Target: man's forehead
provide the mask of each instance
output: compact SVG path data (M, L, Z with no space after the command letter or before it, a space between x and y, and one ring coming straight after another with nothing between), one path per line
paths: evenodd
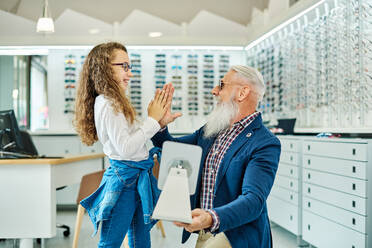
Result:
M225 77L224 75L225 80L231 80L234 76L236 73L234 70L229 70L225 75Z

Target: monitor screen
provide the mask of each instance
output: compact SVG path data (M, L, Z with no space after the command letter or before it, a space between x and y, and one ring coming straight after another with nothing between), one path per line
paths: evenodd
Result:
M0 111L0 150L2 151L13 152L20 152L24 151L24 145L22 141L22 137L20 131L18 127L17 121L13 110L6 110L4 111Z

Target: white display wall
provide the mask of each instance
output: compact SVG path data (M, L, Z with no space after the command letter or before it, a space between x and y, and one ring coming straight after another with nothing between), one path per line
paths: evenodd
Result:
M142 117L147 115L147 106L154 94L156 86L161 86L155 81L175 82L177 86L175 93L176 101L173 105L173 109L178 112L182 112L183 116L179 118L169 126L170 132L179 133L188 133L194 131L205 123L205 117L214 106L205 106L208 104L206 98L210 99L211 93L211 87L217 85L218 82L231 65L241 64L245 64L245 52L241 49L237 48L229 49L220 49L216 48L210 49L176 48L171 47L162 49L146 47L132 49L128 46L128 51L132 60L136 60L136 67L131 70L136 71L135 75L140 74L140 76L135 76L132 81L140 81L129 85L128 96L132 90L131 86L141 84L137 88L140 92L140 97L135 97L134 101L140 100L140 105L136 105L139 113L142 113ZM88 53L90 49L50 49L48 57L48 82L49 116L50 126L48 132L60 132L73 133L74 131L72 124L73 116L71 105L74 92L77 86L79 74L85 57ZM194 90L191 95L189 94L190 86L190 81L194 81ZM190 100L193 106L198 106L197 110L190 110L189 107ZM158 60L166 60L159 63L155 62ZM157 78L160 76L165 78L165 80ZM189 62L192 56L192 63ZM191 63L193 67L188 67ZM190 75L193 80L189 79Z

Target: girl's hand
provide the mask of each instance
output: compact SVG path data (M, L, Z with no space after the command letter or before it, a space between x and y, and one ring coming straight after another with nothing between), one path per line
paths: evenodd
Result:
M174 113L171 112L171 107L174 90L172 83L168 83L170 84L165 84L163 87L163 91L166 91L168 95L167 100L166 111L163 117L159 122L161 128L165 127L165 126L174 121L174 120L182 115L180 112Z
M159 122L163 117L167 109L167 104L168 92L164 90L157 89L156 92L154 99L150 102L147 111L148 109L148 116L153 118L154 119Z

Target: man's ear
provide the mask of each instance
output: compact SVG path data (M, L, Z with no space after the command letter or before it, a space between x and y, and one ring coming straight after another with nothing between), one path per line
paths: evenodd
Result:
M243 101L247 98L248 98L249 94L251 93L251 89L247 86L242 87L241 89L239 89L237 98L238 102L242 102Z

